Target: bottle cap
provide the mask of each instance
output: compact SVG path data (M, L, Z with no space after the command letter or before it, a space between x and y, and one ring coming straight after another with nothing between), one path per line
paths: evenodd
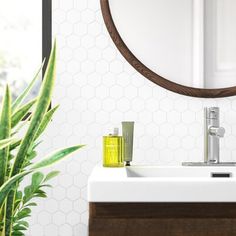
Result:
M114 128L113 135L114 136L118 136L119 134L119 128Z

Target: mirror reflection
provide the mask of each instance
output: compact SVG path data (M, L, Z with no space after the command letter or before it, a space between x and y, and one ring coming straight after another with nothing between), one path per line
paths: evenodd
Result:
M110 10L115 25L120 35L127 46L136 57L147 67L157 74L171 81L181 85L197 88L205 88L209 89L226 88L236 86L236 29L235 25L236 19L236 0L147 0L109 0Z

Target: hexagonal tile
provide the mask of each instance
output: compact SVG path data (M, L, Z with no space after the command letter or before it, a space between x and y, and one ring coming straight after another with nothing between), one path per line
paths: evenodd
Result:
M67 71L73 75L77 73L78 73L79 69L80 71L80 66L76 61L72 60L68 62L67 65Z
M88 49L93 47L95 45L95 41L94 37L93 37L89 35L84 35L86 36L83 36L81 40L81 44L83 47Z
M105 60L110 61L114 60L116 58L117 52L113 47L108 47L102 51L102 55Z
M136 164L170 165L178 165L185 161L203 161L203 107L218 105L221 109L221 125L226 128L226 135L221 141L221 156L223 161L236 161L236 104L235 97L215 99L190 98L170 92L156 85L137 72L123 57L117 49L111 39L104 24L100 8L100 3L96 0L54 0L53 5L53 33L58 41L57 77L52 105L60 104L60 108L53 118L52 123L42 138L44 142L40 147L40 156L60 147L83 143L88 145L72 157L57 165L56 169L61 170L61 175L52 182L54 187L48 190L48 198L43 201L39 201L39 205L35 208L30 221L29 235L41 236L46 235L75 235L86 236L88 221L87 184L88 177L95 165L102 163L102 136L107 133L115 126L121 127L121 121L126 120L135 121L134 154Z
M166 123L162 125L161 124L160 130L160 134L164 136L165 137L170 137L172 134L173 136L174 130L173 126L167 123Z
M50 224L52 218L50 213L46 212L40 212L38 215L38 220L39 224L43 226L46 225Z
M192 150L194 148L195 144L195 140L192 136L188 135L189 136L185 136L182 140L182 147L188 150Z
M66 223L66 218L64 213L62 212L57 212L55 213L54 213L52 217L53 219L53 223L58 226L59 226Z
M95 70L95 63L89 60L85 60L85 61L81 63L81 68L82 72L89 74L94 72Z
M105 99L102 103L102 109L105 111L110 112L114 110L115 110L116 106L116 102L115 100L111 98L109 98Z
M82 199L79 199L75 201L73 205L73 207L75 210L76 211L80 213L82 213L88 210L88 202Z
M67 20L72 23L77 23L81 18L80 11L79 13L76 9L72 9L68 11L67 12Z
M131 106L130 104L130 100L126 98L122 98L118 100L117 103L117 109L122 112L127 112L129 111Z
M72 225L66 224L59 226L59 231L61 235L73 235L73 228L70 226ZM52 233L51 235L53 235Z
M96 46L101 49L103 49L107 47L108 47L109 43L109 39L104 35L98 35L100 36L96 37Z
M58 186L57 187L53 189L53 197L57 200L63 200L66 196L66 192L65 188Z
M102 30L102 26L97 22L91 22L93 23L89 24L88 29L88 33L91 35L95 36L95 37L99 35L100 34Z
M97 62L96 65L96 72L103 74L107 73L109 70L109 63L108 65L107 61L103 60L101 60Z
M181 139L180 141L179 137L175 136L172 136L168 138L168 148L172 149L176 150L175 149L179 148L181 144Z
M89 178L85 175L81 173L77 174L79 175L74 176L74 185L79 187L83 187L87 184L87 180Z
M112 73L116 73L118 74L122 72L123 72L123 64L122 62L118 60L115 60L111 62L110 65L110 70Z
M64 0L60 0L60 5L59 5L61 9L65 10L66 11L67 11L73 8L74 4L73 2L75 2L73 0L69 0L65 1Z
M67 37L67 43L68 47L73 48L71 49L75 49L79 47L80 47L81 41L80 37L76 35L71 35Z
M195 113L191 111L188 110L188 111L183 112L182 115L182 122L184 122L186 124L190 124L195 122Z
M60 33L65 36L68 36L72 34L73 30L73 25L71 23L67 22L63 22L60 26Z
M54 22L59 24L64 22L66 18L66 14L64 10L60 9L55 9L57 10L54 10L53 14L53 18Z
M88 49L88 59L93 61L96 62L100 61L101 57L102 59L102 54L100 50L95 47L91 47L93 48ZM96 66L96 70L98 69L97 67L97 63Z
M82 22L79 22L74 25L74 30L75 34L82 37L83 36L87 34L88 29L86 24Z
M113 98L118 99L122 97L123 95L123 88L120 86L114 85L116 86L111 87L110 90L110 96Z
M60 201L59 206L60 210L64 213L67 213L73 210L73 202L67 199L62 199L64 200Z
M72 186L68 188L67 187L66 195L69 200L74 201L77 199L79 199L80 195L80 189L78 187Z
M153 121L157 124L159 125L165 123L167 119L167 116L165 112L159 110L155 112L154 111L153 117Z
M80 214L75 212L70 212L70 213L66 215L67 221L70 225L78 225L76 224L80 223Z
M181 98L174 101L174 109L177 111L182 112L187 110L188 109L188 105L187 101L183 98Z
M86 9L87 7L87 0L82 0L78 1L74 1L74 6L77 11L82 11Z
M82 22L87 23L87 24L91 23L95 20L95 16L94 11L90 10L91 9L88 9L84 10L81 14L81 18Z

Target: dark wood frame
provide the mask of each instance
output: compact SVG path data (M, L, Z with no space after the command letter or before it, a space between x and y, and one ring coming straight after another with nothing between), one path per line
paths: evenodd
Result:
M170 236L231 236L236 235L236 203L89 203L89 236Z
M46 66L48 62L51 50L52 44L52 0L42 0L42 60L46 59L45 60L45 63L43 69L43 76L46 70Z
M194 88L181 85L170 81L162 77L154 72L148 68L140 61L135 57L135 55L131 52L122 39L114 23L111 13L109 4L109 0L100 0L101 8L103 17L108 31L113 41L120 52L131 65L140 73L145 77L156 84L166 89L176 93L188 96L194 97L211 98L215 98L232 96L236 95L236 86L227 88L217 89L206 89Z

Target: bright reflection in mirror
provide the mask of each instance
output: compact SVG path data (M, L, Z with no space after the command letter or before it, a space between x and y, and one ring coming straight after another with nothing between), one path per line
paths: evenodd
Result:
M109 0L112 17L119 33L127 46L138 59L146 66L157 74L169 80L182 85L198 88L223 88L236 86L236 29L235 25L236 19L236 0Z

